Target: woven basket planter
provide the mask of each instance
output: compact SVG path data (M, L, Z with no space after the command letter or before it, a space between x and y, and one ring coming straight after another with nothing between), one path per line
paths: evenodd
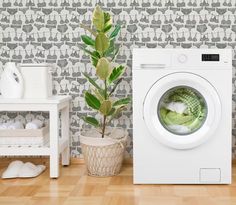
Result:
M111 138L112 134L104 138L94 137L88 137L88 133L84 135L80 136L80 141L84 158L86 165L88 175L93 176L100 177L104 177L113 176L119 174L120 172L124 156L124 154L127 142L127 132L121 131L123 132L121 132L123 136L121 136L117 139L118 138Z

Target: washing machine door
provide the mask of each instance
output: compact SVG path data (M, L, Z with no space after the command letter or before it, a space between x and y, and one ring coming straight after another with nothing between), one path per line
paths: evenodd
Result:
M166 146L177 149L190 149L198 146L207 141L214 133L219 125L221 114L221 106L220 99L214 87L205 79L193 73L181 72L177 72L168 75L158 80L150 89L145 98L143 110L143 114L146 125L153 137Z

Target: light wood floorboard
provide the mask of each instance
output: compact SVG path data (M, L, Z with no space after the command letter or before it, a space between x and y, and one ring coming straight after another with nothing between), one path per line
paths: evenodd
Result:
M74 164L68 167L61 167L61 175L59 179L49 179L49 172L48 168L40 177L29 179L16 179L4 180L0 179L0 205L84 205L236 205L236 164L233 168L233 181L232 185L132 185L132 165L125 165L122 170L121 174L115 177L101 178L90 177L86 175L85 165L81 164ZM0 166L0 175L5 168Z

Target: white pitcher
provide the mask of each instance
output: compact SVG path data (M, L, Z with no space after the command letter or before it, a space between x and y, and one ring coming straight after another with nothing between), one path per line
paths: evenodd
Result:
M23 94L23 80L22 76L17 67L15 63L11 62L9 62L5 64L5 67L3 72L2 72L0 80L0 90L3 97L4 98L22 98Z

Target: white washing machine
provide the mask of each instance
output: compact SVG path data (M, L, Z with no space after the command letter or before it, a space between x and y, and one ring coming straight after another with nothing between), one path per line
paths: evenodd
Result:
M231 138L232 80L232 55L231 50L227 49L220 50L218 49L133 49L133 124L134 162L134 184L231 184Z

